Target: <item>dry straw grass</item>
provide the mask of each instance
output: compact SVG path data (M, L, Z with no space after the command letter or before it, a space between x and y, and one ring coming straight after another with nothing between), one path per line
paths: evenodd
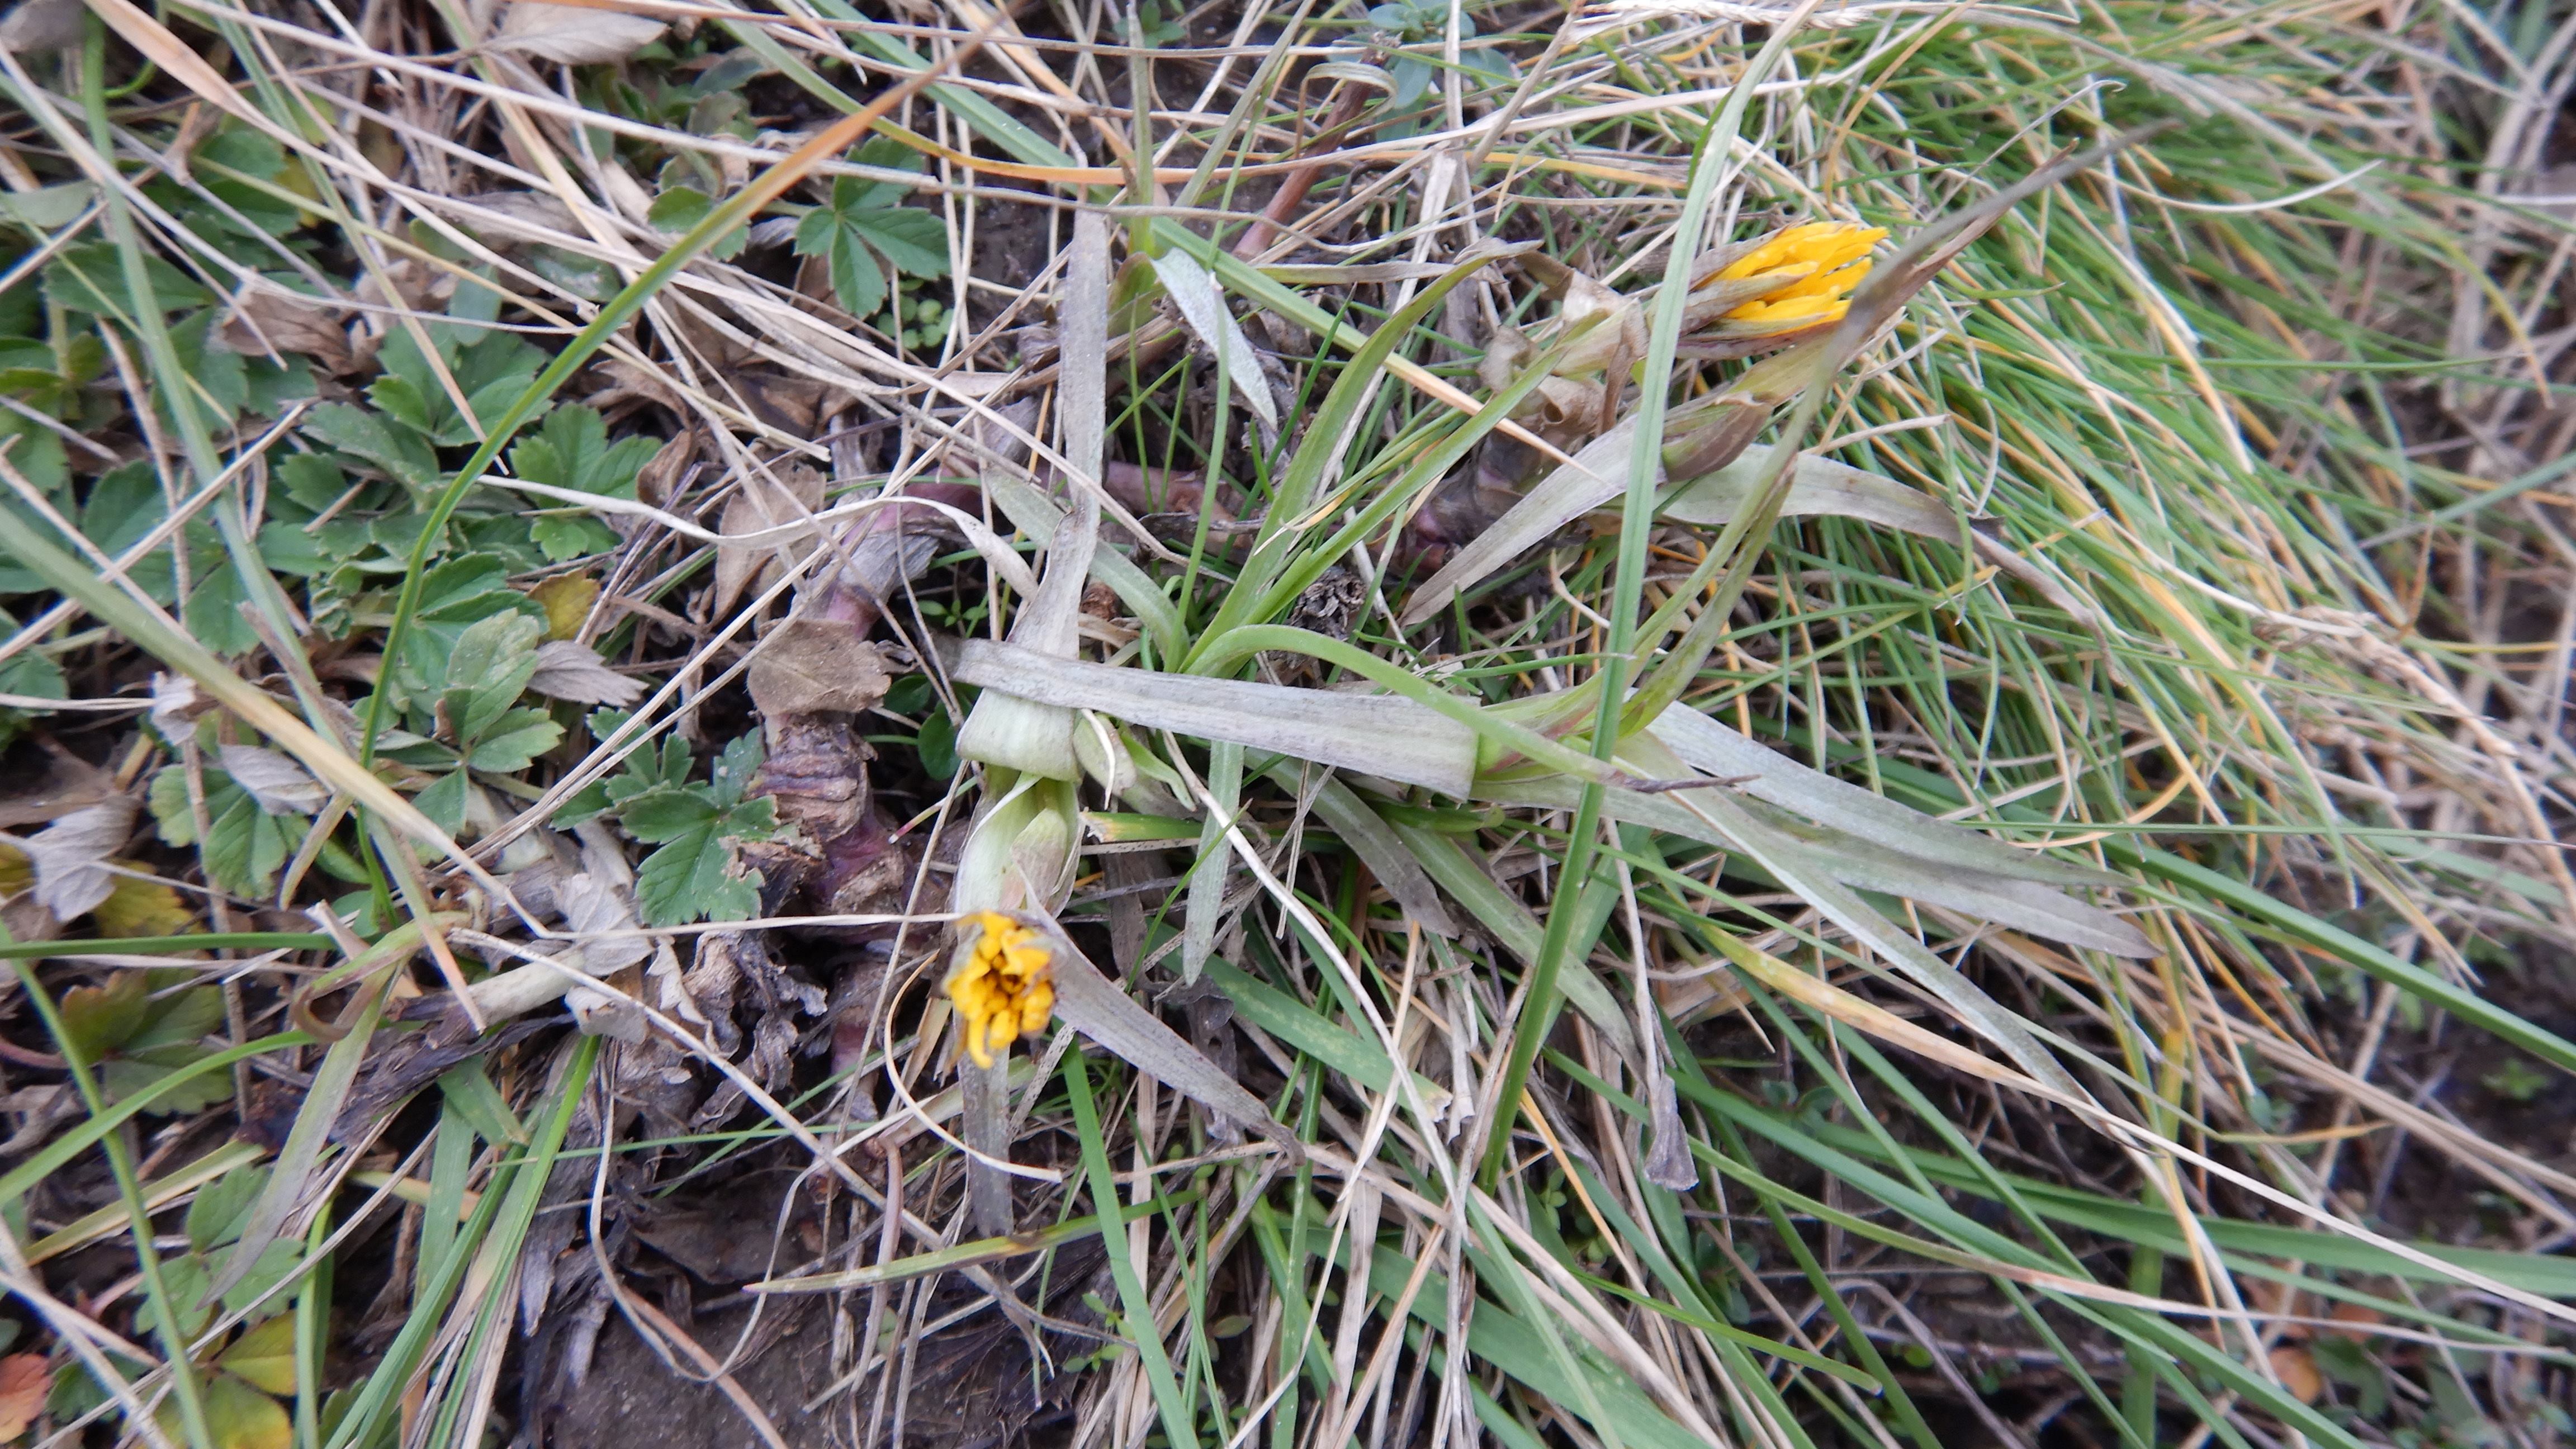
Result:
M2570 1165L2544 1125L2565 1093L2570 656L2565 175L2554 142L2576 25L2539 8L2278 3L1334 8L615 3L26 3L4 23L6 290L25 312L0 547L28 576L0 657L9 708L88 783L21 792L24 854L0 1282L58 1384L38 1437L235 1446L592 1442L582 1378L631 1329L679 1380L716 1385L733 1441L1576 1445L2554 1443L2567 1436ZM1729 334L1683 318L1695 258L1809 217L1888 227L1878 282L1763 407L1764 439L1696 490L1658 496L1658 447L1750 395ZM529 686L565 742L484 756L470 678L394 699L407 660L469 657L441 570L539 511L608 525L561 558L510 555L566 673ZM965 911L1008 911L1056 953L1058 1020L988 1072L962 1066L941 982ZM724 1236L758 1240L760 1303L688 1317L638 1286L675 1213L762 1193ZM796 218L864 193L935 215L940 245L863 314ZM402 355L453 426L419 478L326 425ZM539 416L580 401L660 451L620 495L528 465ZM89 854L170 913L95 942L35 828L98 807ZM654 826L593 808L654 771L714 862L683 886L748 909L657 911ZM289 472L331 445L376 533L349 555L290 566L277 529L343 548ZM221 1002L145 1084L132 1015L96 988L154 963L160 1000ZM259 767L278 858L254 892L195 850ZM322 380L260 407L221 394L204 326ZM868 853L791 891L764 808ZM820 1386L753 1375L819 1294ZM109 465L141 462L156 526L105 527ZM766 773L692 775L687 748L767 733ZM432 736L484 764L441 820ZM495 381L458 348L506 335L541 351ZM1975 219L1937 276L1897 251ZM2063 156L2159 121L2170 128L2039 177ZM161 840L129 803L163 769ZM1477 369L1507 330L1536 367Z

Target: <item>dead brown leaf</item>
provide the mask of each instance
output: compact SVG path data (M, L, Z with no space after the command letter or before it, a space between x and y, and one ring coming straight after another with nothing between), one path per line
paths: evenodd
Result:
M663 507L676 494L687 471L699 451L695 429L684 428L666 442L639 472L637 482L638 498L653 507Z
M0 1358L0 1441L13 1440L25 1432L42 1409L50 1387L50 1376L46 1355L27 1351Z
M783 564L798 561L815 546L817 529L808 519L822 506L824 480L818 469L793 461L752 473L725 507L718 530L728 538L768 535L746 544L719 544L715 568L714 616L725 617L747 589L757 589ZM792 530L784 534L769 533L783 526Z
M609 669L592 646L569 640L551 640L540 645L536 651L538 667L528 686L547 697L581 703L623 708L634 703L647 691L644 682Z
M854 622L836 619L798 618L783 622L764 639L748 670L748 686L756 706L767 716L800 715L824 711L853 713L873 707L883 699L890 683L880 651Z
M355 371L358 362L345 329L351 308L268 284L247 285L236 299L218 335L226 349L248 355L266 355L272 352L298 353L312 357L335 375Z
M2295 1345L2282 1345L2271 1350L2269 1357L2271 1365L2282 1386L2302 1403L2315 1403L2324 1391L2324 1379L2307 1348Z
M568 65L600 64L623 59L660 36L665 26L662 21L606 9L545 3L540 0L515 0L505 13L491 41L492 48L518 52Z
M115 792L113 775L58 749L47 749L19 770L0 789L0 830L45 823L100 802Z

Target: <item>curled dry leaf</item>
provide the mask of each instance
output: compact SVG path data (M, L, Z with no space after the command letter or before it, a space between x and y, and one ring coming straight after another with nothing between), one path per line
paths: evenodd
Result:
M27 1351L0 1358L0 1441L13 1440L25 1432L42 1409L51 1385L51 1377L46 1354Z
M507 8L491 42L492 48L522 53L568 65L600 64L622 60L660 36L665 27L662 21L606 9L545 3L540 0L517 0Z
M34 890L37 901L59 921L68 922L95 909L113 892L118 878L104 863L130 836L138 807L134 797L121 795L64 816L26 841L25 849L34 871Z
M657 507L664 506L677 492L681 481L699 451L696 430L684 428L667 440L639 472L637 478L637 495L640 500Z
M1231 376L1233 396L1247 406L1268 432L1275 434L1281 421L1259 354L1227 308L1216 280L1189 254L1176 249L1152 260L1152 265L1191 330L1211 349Z
M0 830L43 824L98 803L116 793L113 775L66 752L43 752L28 760L0 784Z
M2325 1381L2309 1350L2301 1346L2285 1344L2270 1349L2269 1361L2282 1386L2302 1403L2314 1403L2324 1393Z
M29 53L62 49L78 45L83 39L85 8L78 0L22 0L0 22L0 48Z
M763 716L811 714L817 712L855 713L873 707L884 698L890 683L879 649L864 637L865 630L852 619L796 618L785 621L763 638L748 670L748 690Z
M358 361L345 328L353 308L289 290L273 283L247 284L235 300L217 336L224 348L247 356L283 352L310 355L334 375L353 371Z
M642 682L609 669L592 646L568 640L551 640L536 648L537 668L528 687L551 698L579 703L626 707L642 697L647 690Z
M653 951L651 938L635 933L637 923L631 900L613 884L586 872L577 872L561 878L555 885L555 899L562 911L566 931L582 937L593 933L621 933L580 940L575 953L558 956L592 975L603 976L640 962Z
M714 613L721 618L747 590L756 589L782 562L795 563L815 546L817 527L808 521L822 506L824 481L819 471L800 463L786 463L748 476L722 513L719 530L727 539L760 536L756 542L718 544L716 559ZM787 527L783 535L769 531Z
M261 809L271 815L297 814L310 815L321 809L329 800L332 792L285 754L261 747L227 744L220 747L219 753L223 771L252 796Z
M155 729L172 745L182 745L192 735L195 719L214 707L214 702L203 694L185 673L155 673L153 680L153 700L150 717Z

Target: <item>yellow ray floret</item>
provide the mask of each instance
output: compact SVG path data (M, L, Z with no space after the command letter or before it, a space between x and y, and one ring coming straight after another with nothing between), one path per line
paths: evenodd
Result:
M979 1067L989 1069L1022 1035L1032 1035L1043 1028L1052 1013L1051 951L1041 934L998 912L984 911L969 916L964 924L977 933L967 960L951 972L946 990L963 1024L966 1051Z
M1885 229L1840 222L1812 222L1782 230L1716 274L1718 281L1793 275L1799 278L1770 295L1728 311L1727 320L1770 324L1837 321L1847 312L1849 293L1870 273L1869 250L1888 235Z

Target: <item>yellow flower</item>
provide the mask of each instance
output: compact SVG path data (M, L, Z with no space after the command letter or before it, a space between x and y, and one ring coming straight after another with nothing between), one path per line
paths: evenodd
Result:
M946 985L950 999L963 1022L966 1051L979 1067L988 1068L1019 1038L1041 1030L1052 1014L1051 951L1039 933L1000 913L985 910L966 918L977 934L967 960L952 973Z
M1823 323L1839 320L1848 309L1850 292L1870 273L1869 249L1888 235L1887 230L1842 222L1811 222L1782 230L1717 273L1716 281L1794 276L1798 278L1779 290L1726 312L1727 320L1777 325L1785 323Z

